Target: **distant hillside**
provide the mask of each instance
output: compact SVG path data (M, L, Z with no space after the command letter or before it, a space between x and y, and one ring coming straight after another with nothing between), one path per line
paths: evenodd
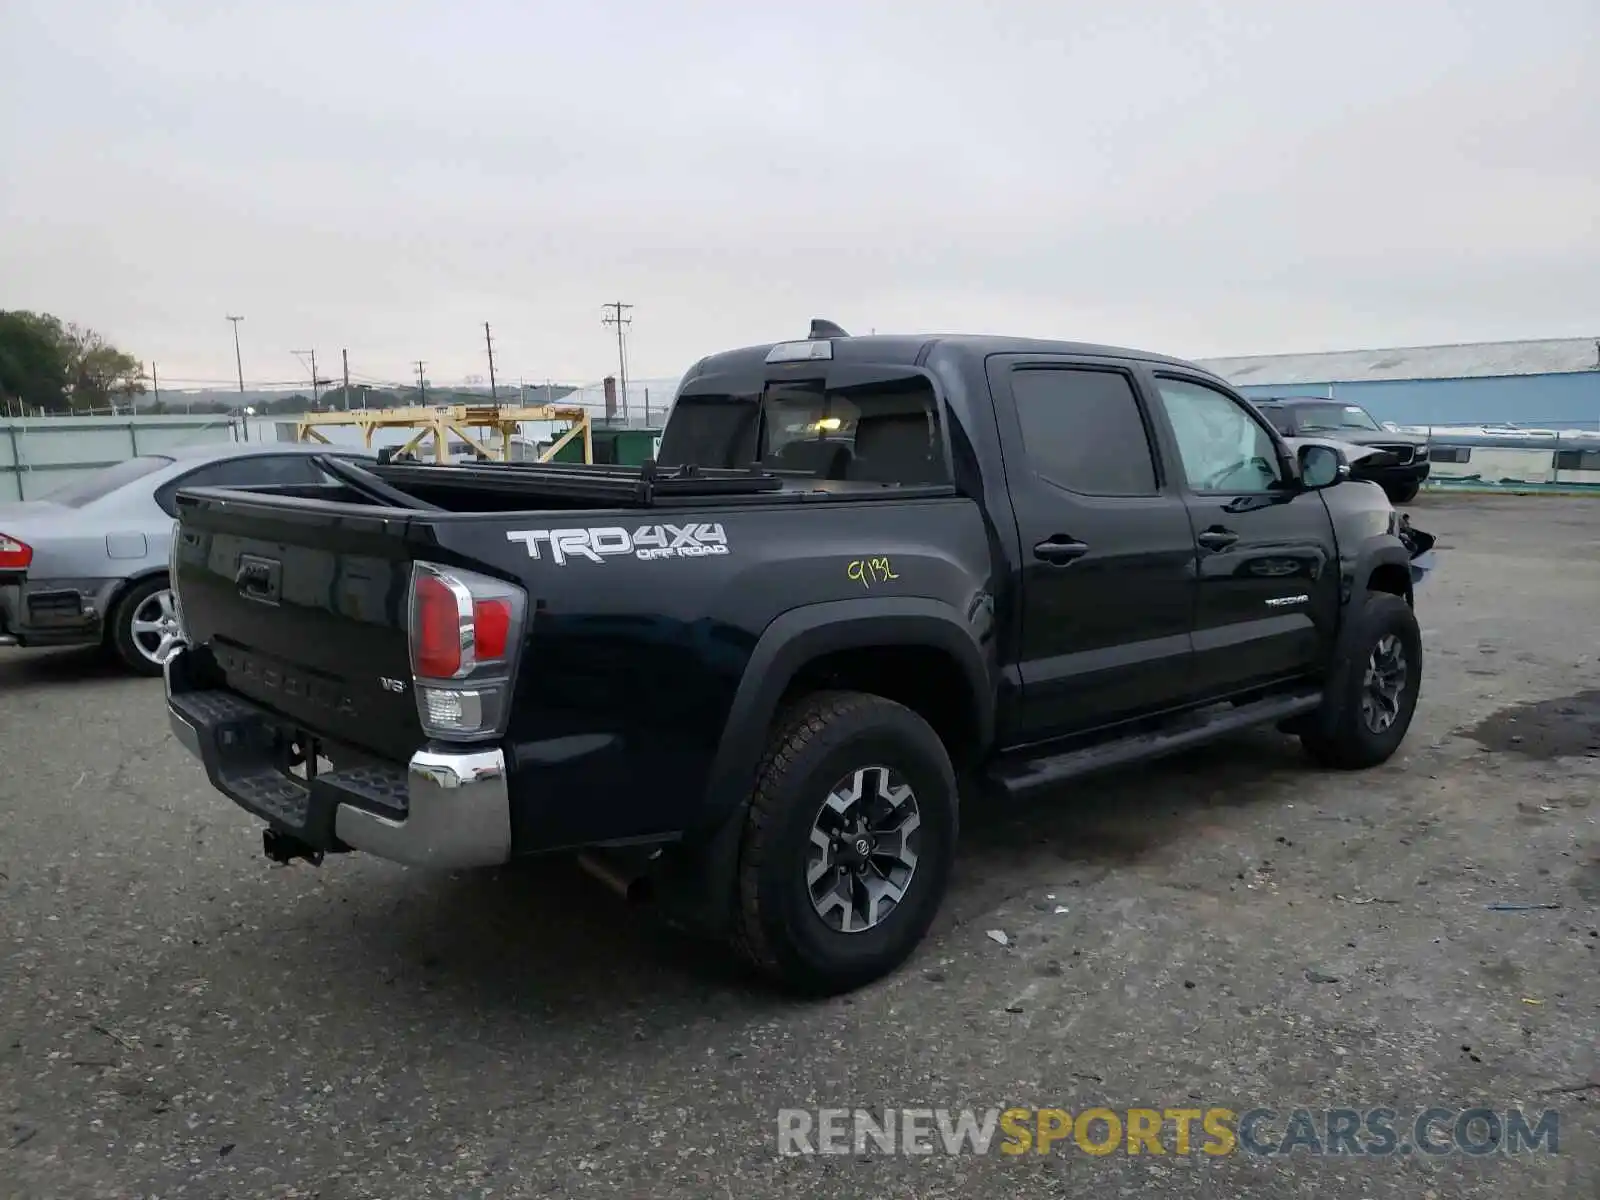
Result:
M135 398L138 411L156 413L209 412L226 413L249 407L261 415L368 408L491 403L488 387L428 388L424 397L415 387L390 389L353 384L347 400L343 386L322 391L314 404L310 391L205 389L201 390L161 390L159 404L151 392ZM515 387L499 389L499 403L506 405L521 404L534 405L556 403L578 390L568 385L543 385L519 392Z

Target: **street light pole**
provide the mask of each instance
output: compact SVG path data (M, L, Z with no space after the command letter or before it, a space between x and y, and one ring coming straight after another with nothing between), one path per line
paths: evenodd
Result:
M238 329L238 323L245 318L241 316L228 315L226 319L232 323L236 354L236 366L238 374L238 390L242 395L244 391L242 372L242 360L240 349Z

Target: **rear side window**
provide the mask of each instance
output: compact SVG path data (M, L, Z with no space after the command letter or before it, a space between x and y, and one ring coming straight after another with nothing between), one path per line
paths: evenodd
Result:
M132 458L105 468L47 494L43 498L54 503L76 508L97 501L115 490L172 464L173 459L157 455L147 455Z
M1037 475L1055 485L1080 494L1106 496L1152 495L1158 491L1156 471L1148 433L1130 379L1119 371L1067 368L1027 368L1012 373L1012 392L1029 464Z
M246 455L205 465L166 484L157 495L157 503L169 514L176 515L175 494L179 489L209 487L302 486L333 482L312 463L310 455ZM344 458L358 466L369 465L366 459Z

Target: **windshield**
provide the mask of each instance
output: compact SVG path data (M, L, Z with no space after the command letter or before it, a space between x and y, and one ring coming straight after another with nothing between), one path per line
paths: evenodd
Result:
M1357 405L1344 405L1331 403L1324 405L1310 405L1296 406L1296 416L1301 431L1350 429L1376 431L1381 428L1363 408Z
M78 508L100 499L121 487L171 464L174 460L168 457L156 455L148 455L132 458L96 471L43 496L44 500L65 506Z
M1261 406L1260 410L1262 414L1279 433L1286 436L1292 436L1294 431L1293 420L1283 407Z

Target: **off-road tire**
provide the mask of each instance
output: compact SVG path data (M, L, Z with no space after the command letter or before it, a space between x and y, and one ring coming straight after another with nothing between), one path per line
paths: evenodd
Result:
M786 709L774 723L744 820L737 868L732 941L737 952L771 980L790 991L827 996L860 987L894 970L914 951L933 921L948 885L958 830L958 788L948 753L935 731L916 712L887 699L866 693L835 691L810 694ZM880 765L889 767L912 786L920 817L918 861L900 902L878 924L858 932L841 932L828 926L814 908L806 879L806 858L816 814L836 783L854 770Z
M1307 753L1320 765L1343 770L1360 770L1384 763L1395 753L1408 731L1420 693L1422 665L1421 636L1415 614L1404 598L1386 593L1372 593L1351 618L1355 623L1342 643L1329 680L1323 707L1311 715L1298 731ZM1361 712L1368 662L1382 638L1397 637L1404 652L1407 675L1393 723L1381 733L1370 729Z

